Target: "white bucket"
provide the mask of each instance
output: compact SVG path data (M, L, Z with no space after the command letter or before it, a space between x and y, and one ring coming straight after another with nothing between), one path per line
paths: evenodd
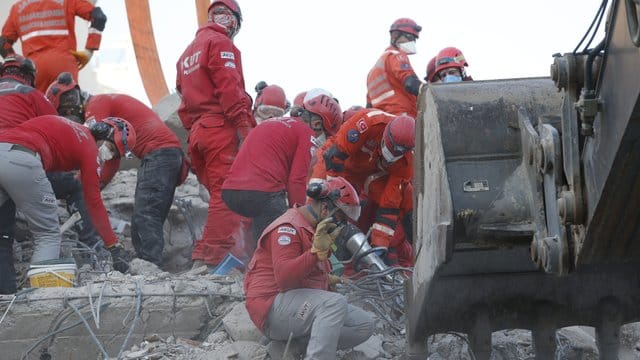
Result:
M67 263L65 264L52 264L32 265L27 273L27 275L30 281L31 287L74 287L75 278L77 271L77 265Z

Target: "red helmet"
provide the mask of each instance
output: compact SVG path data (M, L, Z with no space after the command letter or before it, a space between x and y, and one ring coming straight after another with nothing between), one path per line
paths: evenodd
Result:
M358 194L352 185L342 177L332 177L332 178L318 182L311 183L307 189L307 195L311 198L317 200L322 200L326 199L330 200L333 205L344 212L346 216L355 221L359 218L361 209Z
M294 99L293 104L294 106L303 107L303 102L307 93L306 91L298 94Z
M389 32L398 31L414 35L417 39L419 36L419 34L422 29L422 27L418 25L414 20L407 18L400 18L393 22L390 28Z
M235 0L214 0L210 5L208 9L208 13L209 21L215 22L228 28L230 38L236 35L241 27L242 18L241 10L238 4ZM232 19L222 19L220 22L216 21L214 15L223 15L224 13L214 9L215 7L219 7L220 4L228 8L235 17L235 25Z
M80 93L80 89L78 84L73 78L71 72L64 72L59 74L57 78L54 82L50 84L45 94L46 98L51 102L55 109L59 108L61 103L63 103L66 101L61 101L61 96L73 89L78 89L78 104L70 104L80 106L81 104Z
M4 63L0 67L0 76L11 75L19 77L23 79L29 83L32 87L34 84L36 73L36 69L35 65L31 59L23 57L22 55L16 54L14 53L4 58ZM17 70L12 70L11 68L15 68Z
M259 90L254 106L256 108L261 105L267 105L276 107L280 108L284 110L287 108L287 101L286 96L284 90L280 87L276 85L269 85Z
M426 77L423 79L428 82L432 82L436 80L437 79L436 64L436 57L434 56L429 62L426 69Z
M303 108L308 111L321 117L324 130L328 136L335 135L343 122L342 111L337 101L333 97L322 94L305 100L303 104Z
M107 140L113 142L116 146L121 157L126 158L131 158L132 156L131 150L136 146L136 132L132 125L124 119L116 117L108 117L91 124L90 129L92 134L96 140Z
M357 112L363 109L364 109L364 107L357 105L353 105L343 112L343 120L346 121L350 118Z
M455 67L459 68L462 73L464 70L463 68L469 66L462 52L458 49L454 47L448 47L443 49L437 54L436 59L436 68L435 72L438 73L443 70L448 68Z
M407 152L412 150L415 145L415 122L414 118L406 115L400 115L390 121L385 128L381 146L383 154L388 162L392 158L396 160L403 156Z

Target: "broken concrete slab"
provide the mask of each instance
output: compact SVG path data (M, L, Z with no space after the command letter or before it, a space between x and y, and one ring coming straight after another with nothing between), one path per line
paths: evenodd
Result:
M263 335L256 327L250 318L245 306L244 301L236 305L223 319L224 328L231 338L236 341L250 341L259 342Z

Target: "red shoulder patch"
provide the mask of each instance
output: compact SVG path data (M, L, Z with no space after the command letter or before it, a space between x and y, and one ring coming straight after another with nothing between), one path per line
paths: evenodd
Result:
M368 128L368 126L365 120L366 119L361 119L357 121L356 126L357 130L361 133L364 133Z

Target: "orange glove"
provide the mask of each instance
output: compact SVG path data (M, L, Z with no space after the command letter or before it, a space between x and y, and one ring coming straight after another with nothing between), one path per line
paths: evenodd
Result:
M93 50L89 50L87 49L85 50L77 50L79 51L70 50L71 54L75 57L78 65L78 69L81 69L85 67L88 63L92 57L93 53Z
M395 230L384 224L378 223L373 223L371 231L371 243L373 247L383 247L388 248L392 238L395 232Z

